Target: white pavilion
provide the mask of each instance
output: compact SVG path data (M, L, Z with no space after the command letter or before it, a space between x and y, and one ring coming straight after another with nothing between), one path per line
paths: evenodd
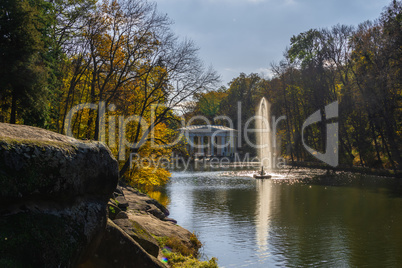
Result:
M218 156L216 157L233 156L236 152L236 146L237 130L223 126L217 125L194 125L178 129L183 133L187 140L187 143L189 154L195 157L204 156Z

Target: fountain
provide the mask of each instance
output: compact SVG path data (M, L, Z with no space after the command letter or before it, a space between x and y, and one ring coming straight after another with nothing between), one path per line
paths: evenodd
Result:
M270 123L270 108L271 104L264 98L262 98L256 110L256 132L257 150L260 161L260 171L253 175L257 179L266 179L271 178L271 175L264 173L264 169L272 169L272 162L271 162L273 150L272 145L272 133ZM258 255L262 262L264 260L264 255L269 249L269 244L268 242L269 236L271 209L271 181L258 180L257 184L258 202L256 217L257 218L256 225L256 233L258 249Z
M272 141L271 137L272 135L270 123L269 118L270 120L270 108L271 104L263 97L260 102L257 108L256 115L256 134L257 148L258 156L260 160L261 172L253 177L260 178L264 178L268 176L264 172L264 167L268 168L272 168L272 161L271 163L272 155Z

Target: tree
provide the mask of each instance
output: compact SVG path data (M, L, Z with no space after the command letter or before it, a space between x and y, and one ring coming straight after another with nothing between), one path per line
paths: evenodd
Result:
M127 148L126 153L142 153L146 151L158 154L156 151L148 150L149 142L159 128L166 126L177 119L171 112L198 92L203 92L213 87L218 80L218 76L211 68L206 69L197 56L197 49L191 41L178 39L170 30L170 21L167 16L158 14L155 5L142 0L110 1L101 2L83 18L83 26L74 38L74 49L68 50L72 53L67 63L61 94L63 100L59 110L60 116L56 123L59 129L67 123L73 126L73 136L104 141L108 138L100 128L101 117L96 109L81 109L71 121L67 116L69 109L80 103L103 103L106 107L115 106L116 115L128 117L135 115L139 120L131 123L126 133L130 143L137 145L133 148ZM160 145L169 142L170 135L160 135L154 141ZM130 176L127 172L131 163L127 160L121 167L121 175ZM145 130L143 124L148 126ZM165 129L164 133L170 133Z
M241 131L244 129L248 120L255 115L257 104L260 99L261 86L263 79L254 73L248 75L241 73L238 77L233 79L230 83L230 85L227 91L227 97L221 101L219 113L229 117L233 123L233 127L224 122L229 127L237 129L240 125ZM245 136L245 133L240 133L241 137L239 148L243 153L255 153L255 148L248 143ZM249 137L246 137L253 143L255 143L255 137L252 133L248 132ZM252 121L248 128L253 130L254 126ZM238 103L241 102L241 110L239 110Z
M402 151L401 136L397 129L401 129L401 107L400 103L401 95L401 91L400 74L402 65L401 62L401 50L400 46L402 38L400 33L401 11L401 1L394 1L381 16L380 20L373 23L367 22L360 25L358 30L353 38L353 53L352 58L356 67L354 71L357 86L364 101L364 105L367 115L367 121L372 131L372 136L375 142L377 158L381 158L381 153L378 149L381 143L383 151L382 154L387 157L392 167L396 169L402 166L401 151ZM363 145L361 147L367 148L369 145Z
M47 25L45 10L39 9L40 4L45 5L43 1L20 1L6 0L1 2L0 7L0 81L1 92L0 99L2 103L1 109L2 121L7 121L13 124L20 122L29 122L33 124L43 125L46 116L48 92L47 91L47 70L42 54L45 50L43 33Z
M219 115L220 104L222 100L226 98L227 94L225 87L222 87L217 90L213 90L205 93L201 93L195 94L195 100L196 106L192 107L192 111L187 114L188 119L196 115L201 115L206 117L210 122L214 123L214 118ZM202 120L201 124L205 124L206 122Z

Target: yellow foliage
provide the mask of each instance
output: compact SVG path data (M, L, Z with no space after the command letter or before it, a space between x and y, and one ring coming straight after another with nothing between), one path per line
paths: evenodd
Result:
M119 160L119 152L128 159L132 149L118 142L123 135L128 142L141 145L136 150L141 160L148 160L148 166L136 164L125 175L132 185L139 186L155 186L165 184L171 174L157 163L162 159L168 159L173 149L163 146L174 139L175 133L161 121L156 122L154 129L147 134L146 129L155 121L153 113L162 114L169 90L167 83L167 68L151 63L149 55L161 45L150 29L138 32L133 32L134 27L127 29L128 19L125 15L125 11L118 1L110 0L104 0L98 3L97 11L89 15L86 26L80 36L89 44L88 49L66 60L64 67L64 77L61 84L60 92L61 104L59 110L60 116L54 124L58 126L58 131L62 130L67 113L78 104L90 103L95 104L104 103L106 107L105 126L106 133L98 133L96 137L97 130L98 109L81 109L75 113L70 123L74 137L81 139L105 139L115 157ZM141 123L135 120L127 123L123 134L121 123L132 115L141 118ZM164 120L172 117L173 113L166 113ZM124 161L119 164L123 167Z
M128 172L126 178L131 185L135 187L142 187L157 186L166 184L169 179L171 175L170 172L165 169L154 166L146 166L134 168Z
M151 189L151 191L147 191L148 196L156 200L164 206L167 207L169 204L169 199L167 195L162 193L162 192L156 190L156 191ZM145 188L145 190L149 189L150 188Z

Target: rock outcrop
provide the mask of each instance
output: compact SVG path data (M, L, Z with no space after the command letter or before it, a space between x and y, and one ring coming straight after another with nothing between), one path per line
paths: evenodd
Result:
M192 233L176 224L175 220L168 218L169 212L166 208L155 200L130 187L116 187L118 182L118 164L108 148L99 142L81 141L59 134L33 127L0 123L0 267L136 267L167 267L160 261L163 256L157 239L172 238L179 247L188 248L196 252L200 246L192 243Z
M33 127L0 123L0 267L75 267L93 253L104 233L107 220L106 205L118 182L118 164L107 147L98 142L81 141L59 134Z
M162 268L166 267L162 263L155 258L151 256L131 237L123 230L112 221L109 219L106 229L99 245L95 253L87 262L80 266L80 267L125 267L158 268L158 267Z
M169 212L167 209L155 200L145 195L130 187L122 188L125 198L129 205L127 212L128 216L128 219L140 225L151 234L157 237L173 237L182 242L187 247L193 247L190 237L191 237L192 233L186 229L176 224L175 220L168 218Z
M130 221L128 217L127 218L114 220L114 223L118 226L126 233L138 243L142 246L141 247L151 255L155 257L158 257L159 253L159 246L157 240L139 224L136 222L131 220Z
M95 267L129 267L166 267L160 260L164 257L158 242L155 238L165 240L169 238L176 242L179 247L184 248L190 248L189 252L197 252L200 245L196 245L191 241L192 233L176 224L175 220L168 218L169 212L166 208L155 200L144 194L130 187L118 187L114 193L114 197L108 202L110 219L108 223L107 232L103 238L100 246L92 257L83 265L79 268ZM132 256L125 251L129 248ZM140 259L137 255L142 256ZM138 266L137 263L142 263Z

